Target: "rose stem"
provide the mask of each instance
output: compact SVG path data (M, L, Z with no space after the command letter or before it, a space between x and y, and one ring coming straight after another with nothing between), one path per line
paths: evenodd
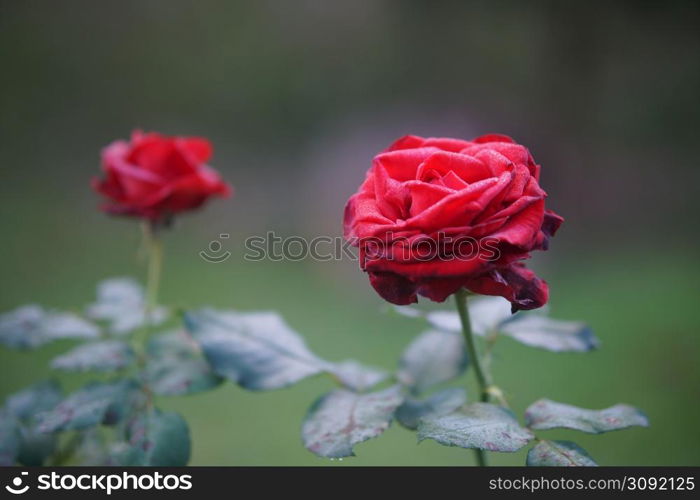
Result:
M465 289L461 289L455 293L455 300L460 319L467 352L470 362L473 366L480 392L480 398L482 402L488 402L489 398L487 378L481 364L477 351L471 326L467 304L468 293ZM478 466L487 466L486 457L484 451L480 449L474 449Z
M146 311L149 316L157 304L160 278L161 274L163 256L161 240L157 235L154 223L150 222L144 223L144 232L148 254L147 286L146 303Z
M153 221L144 221L142 225L144 242L146 248L147 258L147 273L146 292L144 308L144 324L136 333L134 337L134 348L136 352L138 366L141 371L145 368L146 360L146 343L152 331L153 327L151 319L153 312L158 304L158 293L161 274L163 255L161 242L157 234L157 227ZM143 387L147 400L147 407L152 407L153 403L153 394L148 385L144 383Z
M159 239L155 233L155 229L151 221L144 221L142 225L143 235L143 243L146 251L147 265L146 291L144 307L144 323L135 333L133 341L139 364L142 368L145 361L145 344L151 332L151 320L152 314L157 305L158 297L157 299L162 263L162 246Z

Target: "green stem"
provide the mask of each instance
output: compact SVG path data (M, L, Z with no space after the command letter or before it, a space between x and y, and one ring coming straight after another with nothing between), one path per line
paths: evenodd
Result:
M146 222L144 226L144 231L148 254L147 290L146 295L146 312L150 314L157 305L160 279L161 275L163 255L162 248L162 244L156 233L152 223Z
M455 293L455 299L457 308L460 318L467 352L470 362L473 366L479 388L481 402L489 402L489 394L488 390L489 384L486 374L482 367L480 359L477 351L471 326L467 304L468 291L461 289ZM487 466L486 456L484 451L480 449L474 449L478 466Z
M137 357L138 369L141 373L146 367L146 344L153 330L152 317L154 311L158 305L158 294L161 275L163 255L162 244L156 232L157 228L154 222L146 221L142 224L143 232L143 238L147 256L147 272L146 291L144 309L144 324L135 334L133 339L134 347ZM146 409L152 408L154 403L154 396L148 384L144 383L142 387L146 397Z
M482 402L489 402L489 382L488 377L481 363L476 346L471 326L467 304L467 294L466 290L462 289L455 293L456 303L461 322L463 334L470 363L473 365L480 393L480 398Z
M158 295L162 266L163 255L161 242L156 233L154 224L149 221L145 221L142 226L143 230L144 243L147 256L147 271L146 292L144 310L144 325L138 330L134 336L134 345L138 358L140 367L143 368L145 361L145 345L152 330L151 318L154 311L158 304Z

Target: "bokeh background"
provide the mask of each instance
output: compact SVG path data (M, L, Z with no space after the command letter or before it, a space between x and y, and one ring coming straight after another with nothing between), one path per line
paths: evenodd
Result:
M549 437L575 439L603 465L700 464L700 340L698 328L698 124L700 120L700 5L696 2L452 2L357 0L350 2L292 1L0 1L0 236L0 310L31 302L72 310L93 299L95 282L111 275L144 275L143 263L137 259L138 224L101 215L88 181L98 173L99 148L136 128L210 137L215 146L214 164L237 189L235 197L180 219L166 238L167 255L162 297L169 304L279 310L319 354L334 361L351 357L392 369L401 350L422 328L415 321L388 314L354 261L244 262L243 238L271 230L282 236L340 235L343 203L359 184L374 154L405 133L469 138L487 132L507 133L528 146L543 167L542 184L550 194L550 206L567 218L549 251L532 264L550 284L553 316L589 321L603 342L600 351L584 355L546 353L503 340L494 371L518 412L542 396L586 407L601 408L622 401L646 410L653 427L595 436L549 431ZM192 463L230 465L328 465L301 447L299 424L312 400L332 385L321 377L272 394L247 393L229 384L211 393L159 401L162 407L181 411L191 423L194 446ZM414 435L395 425L380 438L357 446L357 456L341 465L459 465L472 463L472 452L425 442L417 446ZM0 349L0 398L49 373L48 360L71 345L65 342L28 354ZM232 234L223 247L233 255L222 264L206 263L198 254L222 233ZM525 453L492 455L495 464L523 464ZM85 377L61 375L64 385L76 387Z

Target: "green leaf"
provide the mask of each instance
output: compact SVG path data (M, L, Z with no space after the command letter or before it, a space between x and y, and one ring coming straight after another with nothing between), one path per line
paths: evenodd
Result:
M555 352L586 352L597 348L600 342L588 326L580 322L551 319L538 312L510 314L510 302L500 297L477 297L469 300L469 308L472 331L477 335L482 336L492 333L500 333L526 345ZM413 308L399 307L400 314L411 317L422 317L437 330L460 333L461 329L460 319L457 313L452 311L437 311L425 313Z
M30 466L38 466L43 465L45 461L54 451L56 447L56 437L52 435L39 433L36 428L36 415L40 413L54 408L61 398L61 391L56 381L43 381L26 388L8 397L5 404L5 410L17 419L17 428L19 439L19 445L17 453L17 461L23 465Z
M145 378L149 386L155 394L166 396L175 396L193 394L210 390L220 385L223 379L212 372L211 367L204 359L182 359L171 357L149 360L145 374Z
M91 323L74 314L46 310L37 305L28 305L0 315L0 342L8 347L22 349L30 349L38 347L55 340L68 339L93 339L99 337L99 328Z
M185 313L185 321L189 332L201 347L205 356L216 373L229 379L250 390L268 390L277 389L291 385L307 377L323 372L328 364L314 355L305 344L301 336L289 327L278 314L271 312L259 312L245 313L216 311L208 309Z
M109 460L108 448L103 435L98 428L93 427L79 432L75 446L72 455L73 459L77 465L92 466L99 466L108 464Z
M61 389L56 381L50 380L37 383L9 396L6 400L5 405L6 410L19 419L25 421L32 421L38 413L46 411L54 408L61 398Z
M554 320L537 314L525 314L516 316L513 320L502 325L501 332L526 345L556 352L586 352L595 349L599 346L599 341L590 328L582 322Z
M528 452L526 466L550 466L563 467L586 466L597 466L598 464L589 456L587 452L573 442L558 440L554 441L542 440Z
M454 332L435 330L430 330L418 336L407 348L402 355L399 365L398 378L401 383L409 387L415 393L419 393L436 384L450 380L458 376L466 369L468 361L461 335Z
M342 362L329 365L327 369L331 374L335 376L342 385L350 389L361 392L369 389L386 379L389 375L386 371L364 365L354 360L347 360Z
M105 465L110 466L128 467L137 466L144 466L145 458L145 454L143 450L139 450L137 446L133 446L128 442L119 441L119 442L110 443L107 447L107 456Z
M0 466L9 466L15 463L21 442L18 425L16 418L4 409L0 409Z
M66 353L53 359L51 363L51 369L84 372L88 371L109 372L114 372L125 368L133 362L135 357L133 351L129 345L124 342L117 340L107 340L90 343L78 346Z
M416 430L421 419L440 416L448 414L456 410L466 403L466 394L463 389L455 388L448 388L433 395L425 399L418 399L408 398L404 402L396 411L396 418L403 426L411 430Z
M474 334L482 336L495 330L503 323L513 317L510 302L500 297L478 297L469 299L468 304L471 328ZM424 312L408 306L398 306L394 309L402 315L413 318L423 318L433 327L442 331L461 333L462 329L460 317L456 311L438 311Z
M154 393L167 396L191 394L209 390L221 384L223 379L214 372L203 356L199 347L185 332L177 331L162 334L152 337L147 346L148 356L146 361L145 378L149 386Z
M507 300L501 297L477 297L470 298L468 303L472 330L477 335L486 335L493 332L498 331L501 326L515 317L511 311L511 303Z
M193 354L201 354L201 350L199 346L189 335L185 330L171 330L151 336L147 343L146 348L148 356L156 357L165 355L170 356L189 356Z
M135 280L131 278L119 277L105 280L98 284L96 302L88 306L86 313L92 319L105 321L109 323L110 332L116 334L125 334L148 324L155 326L166 320L170 314L167 308L161 307L153 308L148 315L143 287Z
M438 330L450 332L461 333L462 331L461 320L457 312L451 311L434 311L426 313L425 318L430 325Z
M445 415L421 419L418 425L418 437L419 441L429 438L447 446L457 446L465 448L476 448L490 451L509 452L514 452L526 445L534 436L529 430L521 427L511 412L504 408L487 403L471 403L452 413Z
M57 437L53 434L46 434L38 432L34 426L19 424L20 440L20 445L18 453L17 460L20 464L27 466L41 466L45 464L46 459L52 455L56 449L57 445Z
M155 409L137 417L129 423L127 441L112 448L110 461L110 465L133 465L166 467L187 465L190 457L191 449L190 433L186 422L179 414L172 412L165 412Z
M536 430L544 430L556 428L567 428L595 434L636 426L649 427L649 420L640 410L628 405L620 404L601 410L591 410L556 402L546 399L541 399L533 404L526 410L525 417L527 426Z
M111 424L118 422L125 414L126 410L140 394L137 384L130 380L120 380L112 383L92 382L70 395L51 410L38 415L38 431L43 433L82 429L94 426L102 423Z
M477 297L469 299L468 304L469 313L472 332L476 335L483 336L499 329L501 325L512 318L511 305L509 301L500 297ZM436 328L441 330L461 333L462 329L461 321L457 312L453 311L435 311L427 314L426 318L429 323Z
M425 319L425 313L420 310L410 306L393 306L388 309L388 312L392 312L392 310L402 316L409 318L420 318Z
M380 435L388 428L396 409L401 403L403 398L400 386L394 386L381 391L365 394L360 394L344 389L336 389L318 399L309 410L302 427L302 437L305 447L316 455L329 458L338 458L354 456L353 447L357 444Z

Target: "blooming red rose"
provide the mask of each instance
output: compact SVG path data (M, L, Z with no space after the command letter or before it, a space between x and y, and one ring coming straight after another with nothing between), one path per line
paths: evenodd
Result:
M403 137L377 156L358 192L350 198L345 208L344 237L360 248L360 265L369 275L371 284L384 299L395 304L408 304L417 301L417 294L440 302L463 287L475 293L503 296L512 303L513 310L538 308L548 300L548 286L521 262L534 250L546 250L549 237L555 233L564 219L545 208L546 193L538 186L540 166L536 164L528 149L506 136L492 134L469 141L447 138Z
M101 208L109 213L147 218L153 221L165 221L175 214L197 208L212 196L228 197L232 191L216 172L206 164L212 154L212 146L207 139L192 137L169 137L154 133L135 131L129 142L121 140L113 142L102 151L102 168L106 177L93 180L93 188L110 200Z

